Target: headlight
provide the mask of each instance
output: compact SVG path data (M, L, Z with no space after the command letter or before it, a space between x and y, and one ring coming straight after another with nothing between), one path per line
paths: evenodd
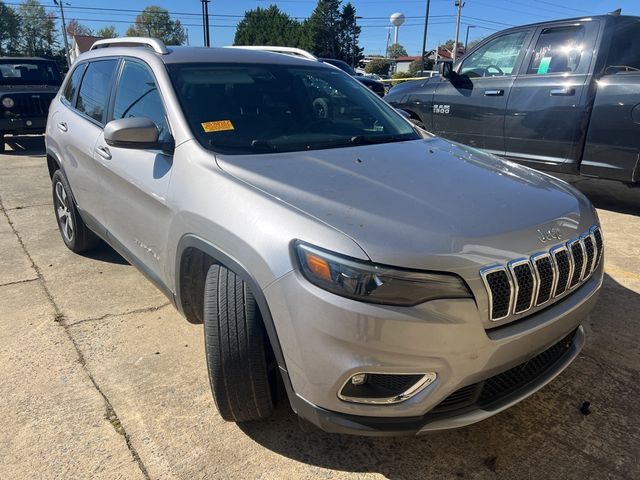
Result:
M9 109L13 107L15 103L13 99L10 97L4 97L2 100L2 104L5 108Z
M417 271L396 269L343 257L320 249L298 241L294 247L300 263L301 271L307 280L319 287L341 296L365 302L401 306L413 306L433 299L450 298L472 298L471 293L462 279L456 275L444 273L429 273Z

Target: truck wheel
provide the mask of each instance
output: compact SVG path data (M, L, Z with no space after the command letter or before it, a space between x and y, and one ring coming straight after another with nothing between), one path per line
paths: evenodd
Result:
M231 271L220 265L212 265L208 271L205 284L204 303L204 326L206 359L211 387L215 403L222 418L227 421L242 422L267 418L273 412L273 403L267 368L268 341L263 323L253 295L247 284Z
M93 249L99 244L100 240L84 223L78 212L67 180L61 170L56 170L52 177L52 190L54 209L60 233L65 244L69 249L76 253L80 253Z

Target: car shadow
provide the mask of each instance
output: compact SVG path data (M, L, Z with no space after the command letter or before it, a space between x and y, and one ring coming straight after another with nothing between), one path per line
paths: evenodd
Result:
M566 175L553 173L553 175L568 182L579 190L588 197L597 208L614 211L620 213L635 215L640 215L640 184L632 187L622 182Z
M91 259L113 264L124 265L129 265L129 262L125 259L109 245L105 242L101 241L98 247L90 251L81 254L86 257Z
M4 155L25 156L42 156L46 154L44 135L20 135L16 136L4 136L5 148Z
M500 473L514 479L528 477L531 468L537 468L537 461L546 466L556 465L559 472L569 467L575 452L558 452L559 445L582 444L594 428L602 440L618 435L632 435L633 425L624 426L610 420L619 414L625 423L628 401L604 405L609 398L623 398L628 393L624 384L592 378L594 365L625 370L625 366L616 364L615 349L619 342L619 336L633 320L633 313L640 310L640 294L626 288L606 274L600 300L590 318L583 323L587 332L586 348L572 366L547 386L519 404L489 419L460 429L438 432L416 437L362 437L326 433L299 420L291 410L285 397L281 397L273 416L263 421L238 424L239 428L256 443L278 454L316 467L355 473L375 472L389 479L441 478L499 478ZM633 446L625 447L624 443L609 446L620 449L621 470L625 468L623 457L632 454ZM593 401L594 410L589 417L579 410L585 398ZM625 353L629 358L638 357L638 349L632 347L632 353ZM601 468L615 470L612 459ZM591 449L596 445L588 445L581 448ZM629 432L616 432L627 427Z

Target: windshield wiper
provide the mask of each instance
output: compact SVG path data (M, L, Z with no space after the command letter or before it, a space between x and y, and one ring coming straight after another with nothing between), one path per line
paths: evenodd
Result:
M391 134L387 135L358 135L351 137L350 142L351 144L360 145L375 144L397 142L402 141L411 140L410 135L402 134Z

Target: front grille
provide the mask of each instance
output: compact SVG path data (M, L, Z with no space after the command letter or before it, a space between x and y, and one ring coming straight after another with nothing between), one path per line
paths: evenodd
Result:
M510 306L512 299L512 290L510 278L506 270L502 266L485 274L484 278L491 297L491 314L493 319L498 319L506 317L509 313Z
M502 400L509 395L527 386L553 367L571 348L576 331L574 331L546 350L527 361L513 368L480 382L463 387L450 395L431 411L436 413L466 408L472 405L481 408L490 408L493 404Z
M52 93L41 93L39 94L23 93L6 95L10 97L14 100L14 106L9 111L13 114L19 117L38 117L47 116L50 104L55 95Z
M599 227L594 226L581 236L564 244L555 246L548 251L536 254L531 257L514 260L508 263L508 269L500 265L492 265L481 269L480 273L489 297L489 314L492 321L500 320L512 315L523 314L534 306L540 306L566 293L588 279L600 263L603 249L603 239Z

